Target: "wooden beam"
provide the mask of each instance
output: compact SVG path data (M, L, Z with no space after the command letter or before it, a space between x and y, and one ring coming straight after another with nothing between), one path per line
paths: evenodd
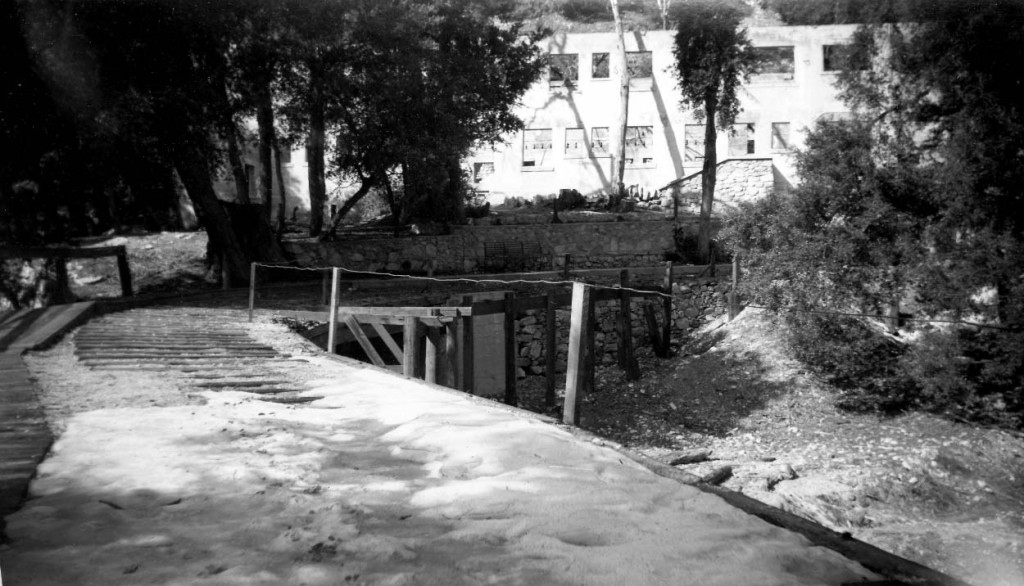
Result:
M56 304L62 304L71 302L69 282L66 257L54 257L55 269L55 279L56 283L55 300Z
M248 321L252 322L253 320L255 297L256 280L257 266L255 262L251 262L250 269L250 275L248 309Z
M563 422L567 424L578 425L580 418L580 409L583 395L581 389L584 385L585 346L589 324L587 324L588 307L591 305L589 297L592 289L584 283L574 283L573 288L573 293L567 363L567 373L563 411Z
M473 324L475 306L472 295L465 295L462 299L463 306L468 306L473 309L459 318L459 325L461 336L459 363L458 369L459 375L458 388L463 391L472 394L474 387L474 347Z
M338 312L348 313L361 316L391 316L436 317L454 317L458 315L463 315L472 311L472 309L467 307L373 307L351 306L338 307Z
M505 341L504 355L505 359L505 391L504 402L509 405L518 406L518 398L516 386L518 365L517 360L518 356L516 334L516 297L514 292L505 292L504 297L504 326L503 330Z
M661 352L660 357L667 357L670 351L671 335L671 329L673 320L672 316L673 282L673 266L671 262L666 263L664 282L663 285L663 292L667 295L663 298L665 318L661 339Z
M118 246L82 248L66 247L0 247L0 259L23 258L96 258L112 256L126 255L126 249L124 245Z
M439 328L431 327L425 327L425 352L424 379L428 382L433 383L437 383L437 370L439 355L439 348L441 345L441 338Z
M457 328L454 322L445 325L442 329L445 344L444 349L442 375L441 383L450 388L457 388L456 374L457 338Z
M339 271L335 266L332 270L332 283L329 314L328 321L328 341L326 350L330 354L335 354L336 322L338 313L337 312L338 285Z
M555 302L556 298L555 294L549 292L546 296L545 321L545 336L545 405L549 408L554 407L556 399L555 390L557 349L556 345L557 335L557 315Z
M343 314L341 319L348 328L356 340L374 365L384 367L385 363L363 331L361 326L352 314Z
M383 341L397 361L401 364L403 359L403 354L401 348L383 325L375 322L370 324L372 327Z
M129 297L133 296L133 290L132 275L126 250L122 247L116 247L121 249L116 255L120 283L123 297Z
M643 310L648 332L651 339L651 342L655 355L659 356L663 355L661 334L653 308L648 302L643 305Z
M423 373L422 368L422 363L418 364L422 340L420 335L421 325L418 319L408 319L405 323L403 338L403 358L402 363L404 375L414 378L422 378Z
M738 303L738 293L737 293L740 275L739 258L739 254L734 252L732 264L732 282L728 299L728 320L733 321L738 314L739 310Z

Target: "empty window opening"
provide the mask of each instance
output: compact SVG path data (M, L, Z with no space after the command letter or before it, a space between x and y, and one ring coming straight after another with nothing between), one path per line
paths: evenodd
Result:
M774 46L772 47L755 47L753 51L757 62L755 74L764 79L793 80L795 71L794 46Z
M552 130L549 128L545 129L528 129L524 131L523 156L523 167L542 167L550 165L548 156L552 149Z
M548 55L549 75L549 84L552 86L567 85L574 85L578 79L578 55L574 54L560 54L556 55Z
M688 124L684 126L684 161L689 162L701 162L704 160L705 146L705 135L706 129L704 124Z
M608 79L610 76L610 68L609 53L592 53L592 64L591 75L592 79Z
M640 52L627 52L627 69L630 79L647 78L652 77L652 53L649 51L644 51Z
M473 162L473 182L478 183L484 179L494 174L494 162Z
M778 122L772 123L771 146L773 152L786 152L790 150L790 128L791 126L789 122Z
M585 140L585 130L582 128L568 128L565 132L565 144L564 157L567 159L587 157L587 150Z
M754 124L746 123L744 124L735 124L730 131L729 142L729 156L741 156L755 154L755 145Z
M625 160L627 164L641 165L642 164L649 164L654 162L653 141L653 126L628 126L626 129L625 152Z
M609 152L610 139L609 128L607 127L592 127L591 144L592 151L595 156L608 156Z
M853 46L847 44L823 45L823 70L826 72L835 72L845 70L864 70L868 68L866 56L861 52L855 51Z

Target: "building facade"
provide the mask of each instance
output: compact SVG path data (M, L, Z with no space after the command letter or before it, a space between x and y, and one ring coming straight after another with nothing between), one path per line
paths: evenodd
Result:
M589 198L612 191L614 180L610 159L610 140L619 109L620 78L610 65L617 39L614 33L558 33L543 42L550 59L547 77L537 82L522 99L519 113L526 127L500 144L474 152L467 162L475 186L493 203L502 203L506 198L557 194L560 189L575 189ZM806 27L748 27L750 41L768 63L740 91L742 111L732 128L720 129L717 145L718 159L724 166L736 161L768 161L776 185L795 182L792 151L802 145L808 129L820 118L842 117L847 109L836 94L835 79L856 25ZM703 165L704 124L692 110L683 108L673 65L674 31L628 32L625 37L630 83L627 124L625 185L635 194L651 194L680 179L699 173ZM765 165L741 165L763 170Z

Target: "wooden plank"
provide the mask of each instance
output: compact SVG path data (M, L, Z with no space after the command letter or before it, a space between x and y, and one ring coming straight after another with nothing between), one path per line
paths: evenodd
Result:
M733 321L738 314L739 310L738 305L738 288L740 273L739 268L739 254L734 252L732 264L732 282L728 300L728 320Z
M404 325L403 342L403 356L402 363L404 375L414 378L422 378L422 364L417 364L422 342L420 335L421 325L418 319L407 319Z
M250 266L250 275L248 309L248 321L253 322L253 313L254 311L256 282L257 264L253 261Z
M337 310L338 286L338 270L336 267L332 269L332 283L330 305L328 316L328 339L326 351L330 354L334 354L336 349L336 322L338 313Z
M470 308L462 307L372 307L350 306L338 307L338 311L355 315L370 317L371 316L388 316L437 317L441 316L446 317L454 317L465 313L472 310Z
M444 336L444 356L441 384L453 388L457 388L456 370L457 344L457 328L454 322L445 325L442 329Z
M664 282L663 285L663 292L667 295L663 298L665 318L662 335L662 353L659 357L668 357L670 348L671 338L671 328L673 321L672 313L673 277L673 266L671 262L666 263Z
M589 298L591 288L583 283L574 283L567 363L567 373L563 411L563 422L567 424L578 425L583 395L581 391L584 384L585 345L589 326L587 322L588 308L591 304Z
M121 246L81 248L67 247L0 247L0 259L25 258L98 258L126 254L126 248Z
M379 366L385 366L385 362L373 346L371 342L364 333L361 326L351 314L343 314L342 319L343 323L347 326L354 337L374 365Z
M461 337L459 364L458 370L459 374L458 388L463 391L472 394L474 387L474 347L473 324L475 306L472 295L465 295L462 299L463 306L469 306L472 310L461 316L459 320L459 325Z
M119 276L123 297L131 297L133 294L133 286L132 277L128 257L125 250L121 250L117 255L117 261ZM253 268L253 273L256 271Z
M389 349L397 361L401 364L403 359L403 355L401 347L395 341L391 335L383 325L378 323L371 323L371 325L378 335Z
M517 365L518 351L516 336L516 296L514 292L505 292L504 297L504 325L503 329L504 335L505 389L504 402L509 405L518 406L518 397L516 388L518 364Z
M660 357L663 351L662 346L661 332L657 323L653 307L649 304L644 304L643 310L647 326L648 333L651 339L651 343L655 354Z
M555 392L556 374L556 359L557 355L556 340L557 329L556 297L554 293L549 293L546 297L545 320L545 406L551 408L555 406L556 396Z
M83 323L91 316L95 309L95 302L89 301L43 308L38 318L16 338L7 344L7 348L24 350L29 349L40 349L50 345L66 332Z
M439 329L434 327L425 327L425 347L424 370L424 379L428 382L433 383L437 383L437 372L439 349L441 342Z
M55 266L55 278L56 284L55 299L56 303L61 304L68 303L72 299L70 293L69 281L66 258L62 257L57 257L53 259Z

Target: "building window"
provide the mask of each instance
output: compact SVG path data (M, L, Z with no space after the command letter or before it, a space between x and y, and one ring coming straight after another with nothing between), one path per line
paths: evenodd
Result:
M593 127L591 137L591 146L594 156L609 156L610 136L608 127Z
M729 141L729 156L741 156L755 154L754 124L747 124L734 124L730 130Z
M587 150L585 142L585 130L582 128L568 128L565 132L565 145L564 158L568 159L583 158L587 156Z
M772 124L771 143L771 148L773 152L788 152L790 149L790 128L791 126L789 122L777 122Z
M793 80L795 71L794 48L790 46L777 46L773 47L754 47L753 51L757 62L755 73L761 80Z
M654 162L653 141L653 126L628 126L626 129L625 152L625 159L626 163L635 165L650 164Z
M552 131L549 127L548 129L528 129L524 131L523 158L523 167L543 167L550 166L550 161L549 156L552 149Z
M592 53L592 66L591 75L592 79L608 79L610 76L610 57L609 53Z
M704 124L688 124L684 126L684 160L687 162L701 162L704 160L705 146L705 133L706 129Z
M652 53L649 51L644 51L640 52L627 52L626 58L627 62L627 69L630 79L647 78L652 77Z
M473 162L473 179L474 183L479 183L484 179L494 174L494 162Z
M558 54L556 55L548 55L549 75L549 84L552 86L575 85L578 79L578 55L574 54Z
M855 51L851 45L845 44L823 45L823 70L826 72L835 72L843 70L865 70L869 67L865 56L862 52Z

